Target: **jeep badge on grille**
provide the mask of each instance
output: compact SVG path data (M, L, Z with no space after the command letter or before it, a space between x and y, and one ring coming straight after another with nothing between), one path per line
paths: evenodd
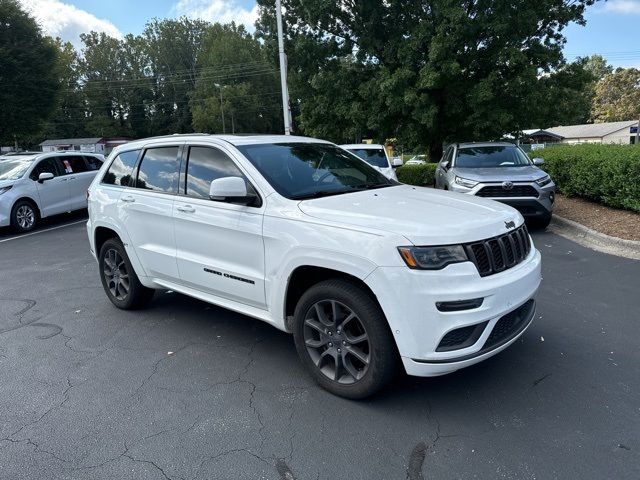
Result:
M516 226L514 222L512 221L505 221L505 227L508 229L514 229Z

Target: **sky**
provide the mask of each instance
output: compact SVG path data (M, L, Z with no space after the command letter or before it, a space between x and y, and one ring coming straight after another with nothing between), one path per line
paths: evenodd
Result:
M153 18L174 18L182 15L211 21L228 22L232 20L244 24L252 31L258 8L253 0L19 0L38 20L47 34L60 37L80 48L79 34L93 30L105 32L113 36L120 37L128 33L138 34L142 32L145 22ZM571 25L565 30L567 41L564 54L570 62L579 56L586 56L597 53L602 54L613 67L640 67L640 37L638 33L640 22L640 0L607 0L587 8L587 26Z

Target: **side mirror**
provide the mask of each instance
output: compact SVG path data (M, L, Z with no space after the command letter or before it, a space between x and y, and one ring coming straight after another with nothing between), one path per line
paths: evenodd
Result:
M249 195L246 183L244 179L240 177L223 177L211 181L209 195L212 200L219 201L234 201L242 203L250 203L255 199L255 195Z
M43 182L54 178L54 174L50 172L43 172L39 174L38 181L40 183L45 183Z
M449 169L450 165L450 161L447 160L441 164L442 169L447 170Z
M535 166L539 166L544 164L544 159L542 158L536 157L538 158L533 158L533 163Z
M392 163L391 164L393 168L397 168L403 165L403 162L401 158L400 157L396 157L392 159Z

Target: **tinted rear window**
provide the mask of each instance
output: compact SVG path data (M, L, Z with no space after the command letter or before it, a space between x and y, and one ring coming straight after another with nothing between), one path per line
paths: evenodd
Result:
M353 153L363 160L371 165L382 168L386 168L390 166L389 165L385 152L381 149L349 149L349 151Z
M67 157L61 157L61 160L65 169L65 173L69 174L74 173L80 173L88 171L88 169L82 156L69 156Z
M146 150L139 168L136 184L136 188L151 190L163 193L177 193L179 176L179 164L177 160L178 151L178 147L160 147Z
M85 156L84 158L86 162L88 169L92 171L98 170L100 169L102 165L102 161L99 159L95 157L91 156Z
M132 151L122 152L114 159L104 177L102 183L113 185L125 186L129 186L132 178L132 173L136 163L139 154L139 150L134 150Z

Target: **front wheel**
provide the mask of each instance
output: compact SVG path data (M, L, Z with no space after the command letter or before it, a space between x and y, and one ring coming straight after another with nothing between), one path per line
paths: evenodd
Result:
M305 367L316 381L330 392L343 397L357 399L369 396L385 386L393 377L397 370L398 357L394 342L385 317L377 302L360 286L353 282L337 279L320 282L303 294L296 307L294 315L294 339L297 351Z
M551 221L552 217L552 213L548 212L540 216L532 218L529 222L532 228L540 229L543 230L547 228Z
M35 228L37 220L37 212L33 204L28 201L23 200L16 203L12 209L10 221L13 229L21 233L28 232Z
M117 307L123 309L130 309L141 308L150 302L155 291L142 285L133 268L122 243L119 239L113 238L106 241L100 249L99 258L99 269L104 290L111 302Z

